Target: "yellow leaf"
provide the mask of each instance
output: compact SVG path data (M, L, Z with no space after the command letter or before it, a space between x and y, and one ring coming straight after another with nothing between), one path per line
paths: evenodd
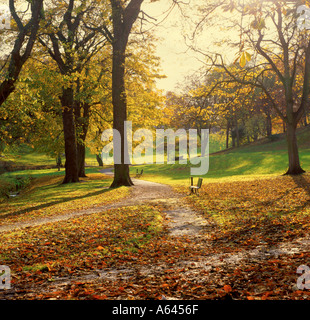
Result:
M240 58L240 59L239 63L242 68L246 65L246 58L244 52L243 52Z
M250 54L247 52L245 52L246 60L249 61L251 60L251 54Z

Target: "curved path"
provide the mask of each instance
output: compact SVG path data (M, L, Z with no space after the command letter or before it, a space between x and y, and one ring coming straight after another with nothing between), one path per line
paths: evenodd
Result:
M183 195L176 193L170 186L163 184L132 178L135 185L131 187L131 191L129 196L115 203L102 206L98 206L69 213L47 217L32 219L25 221L0 226L0 232L10 231L16 229L25 228L69 219L84 215L88 215L110 209L131 206L150 204L160 204L165 210L165 212L169 220L169 228L171 235L175 236L186 235L197 235L203 226L206 225L206 220L204 219L192 209L182 201ZM112 169L104 169L99 172L108 175L113 175Z

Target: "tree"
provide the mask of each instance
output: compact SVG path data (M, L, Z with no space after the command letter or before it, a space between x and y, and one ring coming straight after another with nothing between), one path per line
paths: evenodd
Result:
M125 152L127 141L127 137L125 137L125 132L124 123L127 119L127 102L125 86L125 68L126 50L130 33L135 22L140 12L140 8L143 0L131 0L126 7L123 0L110 0L112 11L113 37L112 40L113 55L112 68L112 93L113 115L113 129L117 129L121 137L121 164L114 164L114 179L111 186L113 188L121 186L129 186L133 184L129 174L129 170L128 157ZM116 139L114 139L114 143L116 143ZM116 146L114 146L114 150L116 150Z
M19 16L16 11L14 0L9 0L9 5L11 14L17 26L17 30L18 34L14 43L13 49L1 69L4 74L2 83L0 85L0 105L3 104L14 89L14 85L17 80L23 66L31 54L32 49L34 45L39 27L41 16L41 12L43 0L33 0L30 4L31 16L30 20L25 22L21 17L23 13Z
M155 55L155 48L153 44L153 37L148 34L141 39L140 35L133 35L129 41L126 51L125 79L126 85L127 119L132 122L132 131L141 128L141 123L143 123L144 128L153 129L160 121L162 117L158 109L163 104L164 98L160 90L156 90L156 79L161 77L159 67L159 60ZM103 165L100 157L101 151L105 144L100 138L105 128L113 128L113 111L111 91L111 72L104 74L100 81L91 75L100 69L98 65L91 68L91 72L87 79L94 78L94 83L101 84L92 95L92 100L97 103L92 106L89 123L90 123L87 141L87 146L90 148L91 152L96 154L100 164ZM87 90L94 85L87 84ZM108 65L110 68L110 59Z
M39 36L39 41L58 65L60 73L67 79L67 84L63 86L61 98L64 136L66 161L65 166L65 177L63 183L79 182L79 174L84 176L84 172L80 170L83 160L79 162L78 159L85 158L85 150L82 146L79 150L82 156L78 158L78 147L76 131L76 119L81 117L81 105L75 98L74 86L75 82L79 86L77 74L81 73L84 66L97 51L99 46L102 44L102 40L94 37L99 33L95 30L89 30L85 25L83 19L91 17L98 8L95 1L80 1L69 0L68 3L54 1L51 8L45 11L45 15L44 19L45 25L45 31ZM85 140L87 126L84 126L81 138ZM88 119L88 106L85 105L85 115ZM60 19L55 19L56 15Z
M238 73L232 73L227 67L222 56L218 53L215 57L207 54L213 66L221 68L227 72L232 80L244 85L251 85L261 89L269 100L273 108L286 125L289 167L286 174L300 174L304 172L300 165L296 131L298 125L304 114L309 102L310 78L310 43L306 31L298 30L296 10L298 5L302 4L302 1L288 1L284 0L264 1L256 0L250 3L233 1L226 1L225 11L236 10L240 13L241 22L235 24L239 29L241 34L239 48L240 66L245 67L247 63L249 67ZM266 88L264 81L266 72L272 73L276 78L276 83L282 87L281 91L286 105L283 110L270 86ZM297 80L302 75L302 88L296 86ZM254 53L251 58L250 50ZM301 92L300 96L297 91Z
M263 43L267 41L271 43L270 38L266 40L265 35L260 28L257 28L258 38L255 43L255 47L260 56L264 58L277 76L284 90L286 109L282 113L275 100L272 103L274 107L287 126L287 137L289 164L287 174L299 174L304 172L300 165L299 155L297 141L296 130L297 126L303 115L309 99L310 61L310 41L305 38L301 33L299 37L294 37L297 26L294 26L295 18L294 14L289 15L285 10L289 10L289 7L285 7L286 1L282 3L277 0L272 8L274 12L272 13L271 18L273 24L276 29L279 41L280 51L280 68L277 66L278 56L270 52ZM301 72L301 64L303 64L303 73L304 77L302 99L294 98L294 93L296 81L296 76L299 68ZM289 33L287 31L288 27L293 30Z
M1 116L8 119L2 126L0 122L0 141L11 146L14 144L26 143L33 147L37 151L47 154L56 158L58 154L64 153L62 124L61 113L61 105L58 97L61 93L61 88L63 80L61 76L57 71L57 67L51 59L46 59L43 63L38 60L35 50L27 61L24 66L15 85L15 89L0 108Z

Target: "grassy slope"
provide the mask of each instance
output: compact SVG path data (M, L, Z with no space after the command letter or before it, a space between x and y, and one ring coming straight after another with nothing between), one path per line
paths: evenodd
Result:
M8 172L0 175L0 201L10 192L14 192L17 188L19 189L24 187L29 184L30 180L33 178L40 178L46 176L64 176L64 168L59 172L55 169L44 169L36 170L37 167L42 166L55 166L56 162L54 158L34 151L31 147L22 144L20 147L3 154L0 159L0 168L1 166L1 161L10 162L12 166L23 167L27 170ZM95 157L87 148L85 160L87 164L92 166L96 166L97 162ZM87 169L89 173L97 173L98 169ZM63 159L63 165L66 160Z
M52 166L56 165L56 158L34 151L30 146L23 145L14 150L8 151L3 154L0 160L13 162L17 166L39 166L48 165ZM89 149L86 149L86 153L85 162L92 165L97 165L96 156L90 152ZM63 160L63 164L65 160L63 156L62 162Z
M258 143L238 148L233 150L223 151L210 156L210 166L209 171L204 177L208 182L253 180L262 179L274 176L278 176L285 172L287 165L287 160L286 141L283 139L275 142L263 143ZM132 166L131 171L132 176L134 176L137 168L144 169L143 179L150 180L175 185L182 185L187 187L190 182L190 167L193 166L189 163L186 165L174 164ZM57 177L59 184L64 174L64 168L59 173L56 168L46 170L29 170L7 173L0 176L0 190L10 191L14 191L16 180L19 176L23 181L29 182L29 177L36 178L41 178L50 176L52 186L54 177ZM299 135L300 156L303 168L307 171L310 171L310 129L302 131ZM34 161L37 155L33 153L28 154L25 152L22 156L24 162L27 157L30 161ZM218 140L210 141L211 150L216 150L216 143L222 143ZM88 168L88 173L98 173L98 168ZM88 189L96 188L90 181L87 185ZM88 151L87 158L90 162L93 156ZM43 197L41 193L37 192L37 198ZM74 191L75 187L66 191L66 193ZM9 199L10 203L17 201L17 199ZM104 186L108 186L110 182L106 181ZM60 191L61 186L57 186L57 191ZM20 205L19 200L16 204ZM49 195L47 193L47 200Z
M288 165L286 143L285 139L278 140L280 141L259 143L249 145L210 155L209 164L209 172L203 177L209 181L214 181L219 179L232 180L256 179L268 175L280 175L284 173ZM149 165L133 166L130 171L134 175L137 168L144 170L143 178L149 180L171 184L188 184L190 177L190 170L191 164L183 165L177 163L173 165L162 164L164 165ZM302 166L306 171L310 171L310 129L302 131L298 137L300 152L300 157Z
M93 207L113 202L127 195L129 191L126 187L115 189L109 189L111 182L111 177L106 177L99 173L95 173L93 169L87 169L87 178L82 178L80 183L72 184L62 184L63 177L54 170L38 170L36 176L34 172L28 171L22 172L26 175L30 175L35 178L25 189L21 191L19 196L10 199L2 198L2 203L0 200L0 225L43 216L57 215L86 208Z

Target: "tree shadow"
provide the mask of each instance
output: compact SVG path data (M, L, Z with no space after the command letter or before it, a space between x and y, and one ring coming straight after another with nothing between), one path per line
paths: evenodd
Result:
M304 189L309 196L310 196L310 183L305 179L304 174L299 174L301 175L291 175L291 176L295 183L298 187Z
M63 198L60 200L53 201L39 205L31 207L26 208L21 210L5 214L0 216L0 220L3 220L7 218L24 214L30 211L31 210L38 210L47 208L57 204L64 203L80 199L85 199L94 196L106 193L110 190L107 186L106 189L101 190L84 195L80 196Z

